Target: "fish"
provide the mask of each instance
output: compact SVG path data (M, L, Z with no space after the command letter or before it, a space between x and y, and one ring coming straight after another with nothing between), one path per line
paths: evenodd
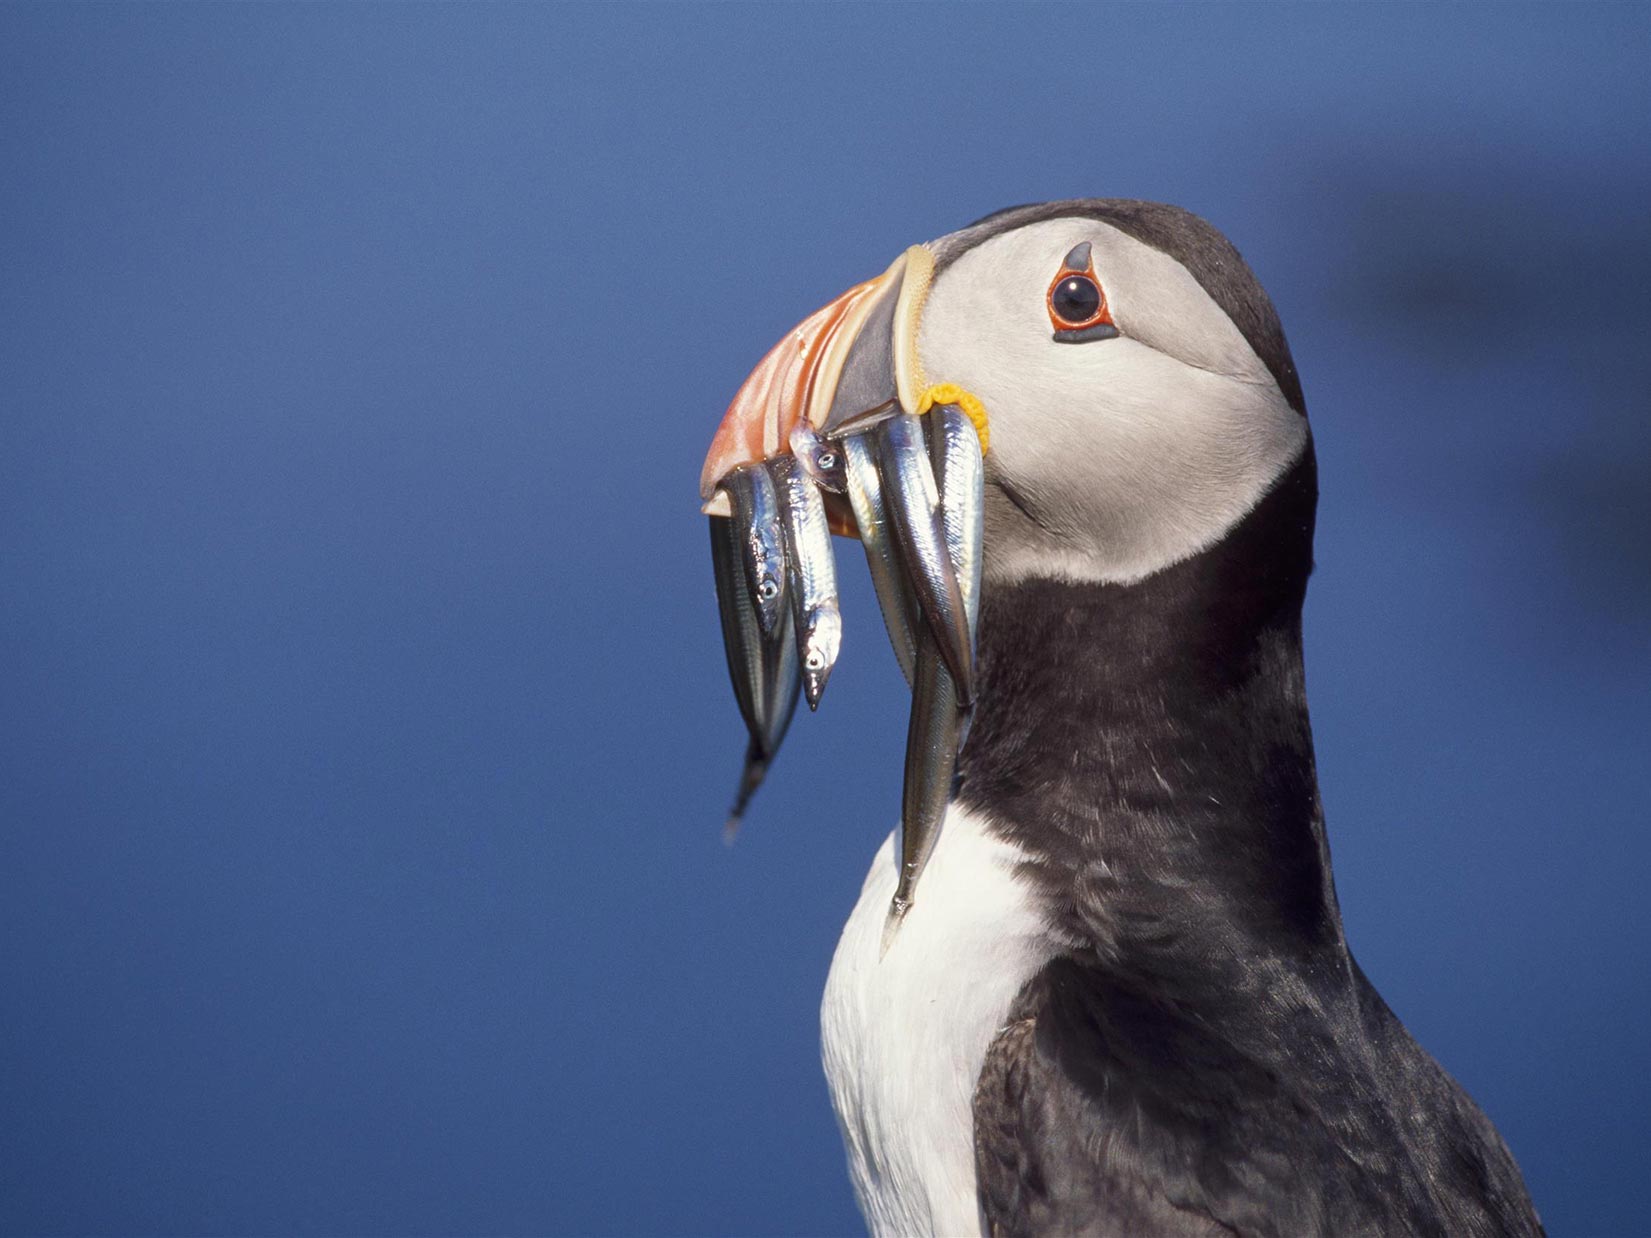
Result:
M761 629L757 605L741 562L741 535L734 518L712 515L709 520L713 565L726 660L739 710L749 737L740 779L724 828L724 838L731 841L752 798L766 776L793 717L801 683L789 612L783 612L774 631L765 635Z
M785 534L792 613L797 647L802 664L803 692L811 710L816 710L840 652L842 628L830 527L822 498L806 471L794 456L785 453L766 462L778 496Z
M772 479L764 467L748 465L733 469L719 484L729 495L748 589L755 601L760 625L765 636L773 633L786 611L787 568L780 508Z
M799 419L789 435L789 445L793 455L816 485L833 494L842 494L846 491L845 457L840 445L830 439L820 437L805 419Z
M941 525L940 500L919 417L903 412L880 422L873 431L889 523L904 571L918 599L922 618L951 674L962 704L973 703L973 651L966 605Z
M943 404L928 411L928 421L900 412L839 438L822 438L806 427L790 436L793 452L733 470L722 482L732 516L710 516L714 566L729 672L748 734L745 762L724 835L731 837L780 746L801 694L816 709L841 648L841 617L825 494L845 495L864 550L893 650L912 691L903 777L899 876L882 937L885 953L916 898L918 882L937 844L972 713L972 683L982 575L984 463L976 427L958 407Z
M896 888L882 933L881 952L885 955L906 915L914 904L917 884L938 841L954 778L963 714L956 685L932 635L926 629L920 634L905 757L901 815L900 866Z
M955 405L938 405L927 415L930 455L939 494L942 531L963 598L971 655L976 647L983 564L984 522L984 459L978 432L972 421ZM964 704L956 744L960 750L966 741L973 717L972 705Z
M917 649L912 631L920 619L913 593L904 580L890 529L873 445L865 433L846 436L840 441L846 465L846 488L878 602L895 656L908 685L913 682Z
M938 842L955 773L957 756L966 738L973 711L960 693L930 629L920 632L904 769L899 876L884 928L882 948L885 954L915 898L918 882ZM972 422L956 406L942 405L927 413L927 445L937 493L938 516L947 558L957 579L967 627L967 645L972 663L977 628L983 557L984 465L978 434Z
M931 464L936 480L942 529L947 550L958 580L964 606L971 651L977 634L983 560L984 522L984 462L979 437L973 423L954 405L941 405L928 413L928 436Z

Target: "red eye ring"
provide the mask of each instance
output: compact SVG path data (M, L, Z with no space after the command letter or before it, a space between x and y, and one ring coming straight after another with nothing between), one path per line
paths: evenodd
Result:
M1094 272L1092 259L1086 252L1083 256L1084 266L1080 268L1066 260L1050 284L1046 294L1046 308L1057 339L1074 332L1087 332L1096 327L1114 325L1107 298Z

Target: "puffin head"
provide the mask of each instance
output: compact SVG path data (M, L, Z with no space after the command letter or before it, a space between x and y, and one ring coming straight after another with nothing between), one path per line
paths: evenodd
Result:
M732 680L751 738L736 820L783 737L796 692L783 611L787 596L807 700L815 706L837 654L839 626L829 530L862 539L894 649L914 693L902 811L901 877L889 923L903 916L940 826L960 747L975 718L977 616L1022 580L1088 586L1171 641L1173 661L1193 649L1212 650L1211 635L1240 627L1245 615L1298 614L1311 554L1313 484L1310 436L1299 383L1274 307L1234 247L1209 224L1176 206L1093 198L1010 209L901 254L882 275L852 288L789 332L744 382L716 433L701 476ZM1193 596L1173 582L1208 562L1213 586L1170 616L1154 595Z
M1299 382L1274 306L1235 248L1208 222L1176 206L1123 200L1087 199L1012 208L906 252L880 277L857 286L804 321L773 349L742 387L717 433L701 479L708 512L728 511L716 485L733 467L796 449L797 426L826 439L896 411L916 412L933 382L961 388L977 397L986 419L984 572L986 584L1034 576L1130 584L1208 548L1258 503L1309 447L1309 431ZM846 505L826 494L834 530L855 535Z

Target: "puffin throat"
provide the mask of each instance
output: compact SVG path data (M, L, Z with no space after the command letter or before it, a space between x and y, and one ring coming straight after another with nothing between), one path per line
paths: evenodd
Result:
M1342 943L1318 794L1302 671L1301 609L1311 565L1317 471L1310 445L1269 494L1219 544L1130 586L1031 579L986 589L980 616L978 696L974 723L959 759L958 800L983 814L1030 855L1029 876L1048 900L1055 925L1106 925L1099 947L1105 960L1162 977L1194 975L1233 950L1310 954Z

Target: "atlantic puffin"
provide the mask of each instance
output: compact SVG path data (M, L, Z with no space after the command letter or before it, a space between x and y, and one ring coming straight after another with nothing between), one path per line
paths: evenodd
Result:
M805 621L806 537L789 543L796 617L756 623L756 607L783 602L786 572L740 578L784 557L730 496L777 482L815 524L866 541L885 616L916 698L901 826L878 851L836 949L821 1008L823 1059L857 1197L873 1235L1534 1235L1543 1231L1509 1148L1462 1088L1415 1042L1357 966L1342 930L1319 795L1303 674L1302 603L1312 565L1317 473L1301 383L1274 306L1234 246L1205 220L1170 204L1089 198L1012 208L906 252L880 277L851 289L777 344L736 397L713 442L700 485L712 521L735 688L738 647L758 666ZM765 680L740 698L763 769L797 697ZM945 454L940 404L980 459L978 480ZM831 667L805 645L810 706ZM842 470L859 461L863 486L844 485ZM868 509L865 487L888 492Z

